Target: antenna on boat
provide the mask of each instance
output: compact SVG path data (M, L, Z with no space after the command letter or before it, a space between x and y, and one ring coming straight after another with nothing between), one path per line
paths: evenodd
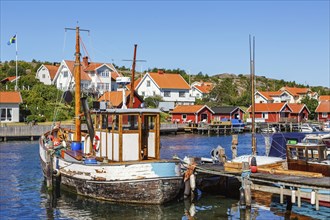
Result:
M80 113L81 103L80 99L81 85L81 63L80 59L81 55L80 50L80 31L84 31L91 32L88 30L80 29L78 25L76 28L65 28L65 31L70 30L75 30L76 32L76 36L75 57L74 69L75 89L75 130L74 141L76 141L80 142L81 140L81 123L80 119L81 111Z
M252 104L251 102L252 121L252 128L251 126L252 134L252 155L256 156L257 150L256 140L255 133L255 90L255 38L253 35L253 40L251 45L251 35L249 35L249 39L250 57L250 66L251 84L251 98Z

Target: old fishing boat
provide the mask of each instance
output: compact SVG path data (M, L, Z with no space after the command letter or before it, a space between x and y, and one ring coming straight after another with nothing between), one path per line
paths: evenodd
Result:
M39 142L39 151L43 173L46 179L48 187L52 187L55 180L61 184L55 184L78 194L98 199L119 202L153 204L162 204L175 198L179 193L182 182L179 160L160 160L160 111L156 109L133 108L123 109L117 109L97 108L90 110L85 97L80 99L80 58L79 27L76 27L76 42L75 65L75 83L75 130L64 129L58 125L49 131L41 135ZM86 120L88 130L82 132L81 123L82 119ZM80 112L82 102L84 113Z

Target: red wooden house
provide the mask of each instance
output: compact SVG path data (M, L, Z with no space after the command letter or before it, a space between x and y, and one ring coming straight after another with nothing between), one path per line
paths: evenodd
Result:
M306 105L304 104L291 103L287 105L289 106L289 107L292 111L289 116L290 120L290 121L295 122L303 122L303 121L308 119L308 114L309 116L310 112Z
M330 121L330 101L321 101L317 107L315 111L317 114L317 120L321 122L323 122Z
M220 121L223 119L240 119L242 120L245 113L240 107L230 106L223 106L219 107L213 107L212 109L214 113L213 116L212 120L215 121Z
M290 118L290 114L292 111L289 107L287 103L255 103L255 118L258 119L262 119L266 122L283 122L289 119ZM249 117L252 118L251 105L246 112L249 112Z
M210 123L212 118L212 114L214 114L214 112L208 106L204 105L179 105L175 107L171 113L172 115L172 121L175 122L175 121L179 123L191 122L196 123L203 122Z

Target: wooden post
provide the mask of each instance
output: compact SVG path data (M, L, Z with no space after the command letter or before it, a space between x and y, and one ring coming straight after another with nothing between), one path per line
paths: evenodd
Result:
M53 188L53 178L52 180L53 174L53 167L51 151L49 150L47 150L46 155L46 176L47 190L51 191Z
M232 154L232 159L236 158L237 156L237 151L238 139L238 135L232 135L232 144L231 148Z
M249 207L251 207L251 200L252 202L251 195L251 182L248 178L244 178L243 183L243 184L245 195L246 206Z

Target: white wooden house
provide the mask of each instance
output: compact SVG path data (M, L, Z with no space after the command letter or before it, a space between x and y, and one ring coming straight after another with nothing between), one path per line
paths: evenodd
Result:
M195 101L195 97L192 97L190 93L190 87L189 85L180 74L176 74L164 73L163 71L159 71L156 73L146 73L143 78L139 80L135 86L135 90L137 91L140 96L147 97L154 96L158 95L162 97L164 102L172 102L176 105L193 105Z
M213 88L213 83L200 81L201 82L195 82L191 84L191 88L190 92L191 96L195 97L197 99L201 99L205 97L210 93Z
M37 79L40 79L38 80L46 85L52 85L56 74L59 68L59 65L52 65L42 64L37 71L36 76Z
M112 64L108 63L104 63L88 62L88 57L84 57L82 62L81 69L81 86L82 90L88 90L97 91L102 94L106 91L113 91L117 90L116 78L120 76L120 75ZM58 89L65 90L72 90L74 86L75 82L73 77L74 75L74 61L63 60L55 76L54 83Z
M4 91L0 92L0 112L1 122L19 122L19 104L22 103L22 98L20 92L7 91Z

